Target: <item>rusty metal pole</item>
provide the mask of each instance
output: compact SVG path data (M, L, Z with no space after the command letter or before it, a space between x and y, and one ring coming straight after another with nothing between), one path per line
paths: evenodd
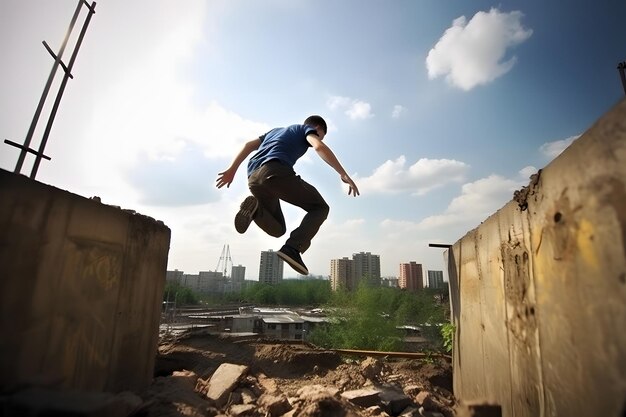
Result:
M624 62L619 63L617 67L618 71L619 71L624 92L626 95L626 73L625 75L626 67L626 61L622 61Z
M35 179L45 148L61 99L65 89L68 79L72 78L71 71L92 16L95 12L96 3L94 0L91 5L87 4L85 0L80 0L88 7L89 11L79 36L75 47L67 67L64 67L65 73L58 92L46 126L42 140L32 168L30 178Z
M21 147L21 151L14 172L19 174L21 170L27 153L40 115L48 93L59 65L61 64L61 59L68 41L70 34L77 19L84 0L79 0L70 24L67 31L61 47L57 55L40 100L23 145ZM44 41L44 46L46 45Z

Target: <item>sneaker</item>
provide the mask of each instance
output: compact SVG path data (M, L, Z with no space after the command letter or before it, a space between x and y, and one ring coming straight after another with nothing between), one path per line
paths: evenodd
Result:
M259 204L257 200L254 196L249 196L241 203L239 212L236 214L234 222L236 230L241 234L245 233L253 219L255 215L258 208Z
M308 275L309 271L303 262L300 255L298 251L291 247L286 245L285 245L276 253L280 258L291 266L297 272L302 275Z

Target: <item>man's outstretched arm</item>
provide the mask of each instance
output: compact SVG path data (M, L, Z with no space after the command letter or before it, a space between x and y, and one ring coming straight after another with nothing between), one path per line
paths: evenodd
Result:
M221 188L225 185L229 187L233 180L240 164L254 151L258 149L261 143L260 137L244 144L244 145L231 164L225 171L219 173L216 182L216 187Z
M349 176L335 155L329 147L320 140L318 136L313 134L308 134L307 140L322 159L336 171L340 176L341 180L349 186L348 194L351 194L355 196L360 195L358 188L354 182Z

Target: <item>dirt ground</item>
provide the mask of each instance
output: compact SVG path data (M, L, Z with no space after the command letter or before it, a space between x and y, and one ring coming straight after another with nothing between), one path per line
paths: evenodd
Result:
M338 393L375 386L392 385L405 392L411 391L413 395L421 391L428 392L441 416L452 417L455 401L452 395L452 371L449 358L408 359L383 357L374 359L363 356L347 356L303 344L275 343L256 339L241 340L209 334L188 334L177 339L161 340L155 368L155 379L149 389L142 394L148 416L197 416L233 414L223 407L219 410L198 392L195 382L198 378L207 381L221 364L226 363L249 366L248 383L262 387L260 391L270 391L294 399L302 388L313 386L333 387ZM377 364L374 370L363 368L367 359ZM344 415L373 415L356 409Z

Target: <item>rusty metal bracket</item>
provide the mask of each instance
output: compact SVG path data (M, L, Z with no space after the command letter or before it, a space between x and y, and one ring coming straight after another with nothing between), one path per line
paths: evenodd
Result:
M620 74L620 76L625 95L626 93L626 61L623 61L618 64L617 68Z
M30 148L27 148L20 144L6 139L5 138L4 143L5 143L20 149L24 150L29 153L36 155L40 155L43 159L51 160L51 158L36 151Z

